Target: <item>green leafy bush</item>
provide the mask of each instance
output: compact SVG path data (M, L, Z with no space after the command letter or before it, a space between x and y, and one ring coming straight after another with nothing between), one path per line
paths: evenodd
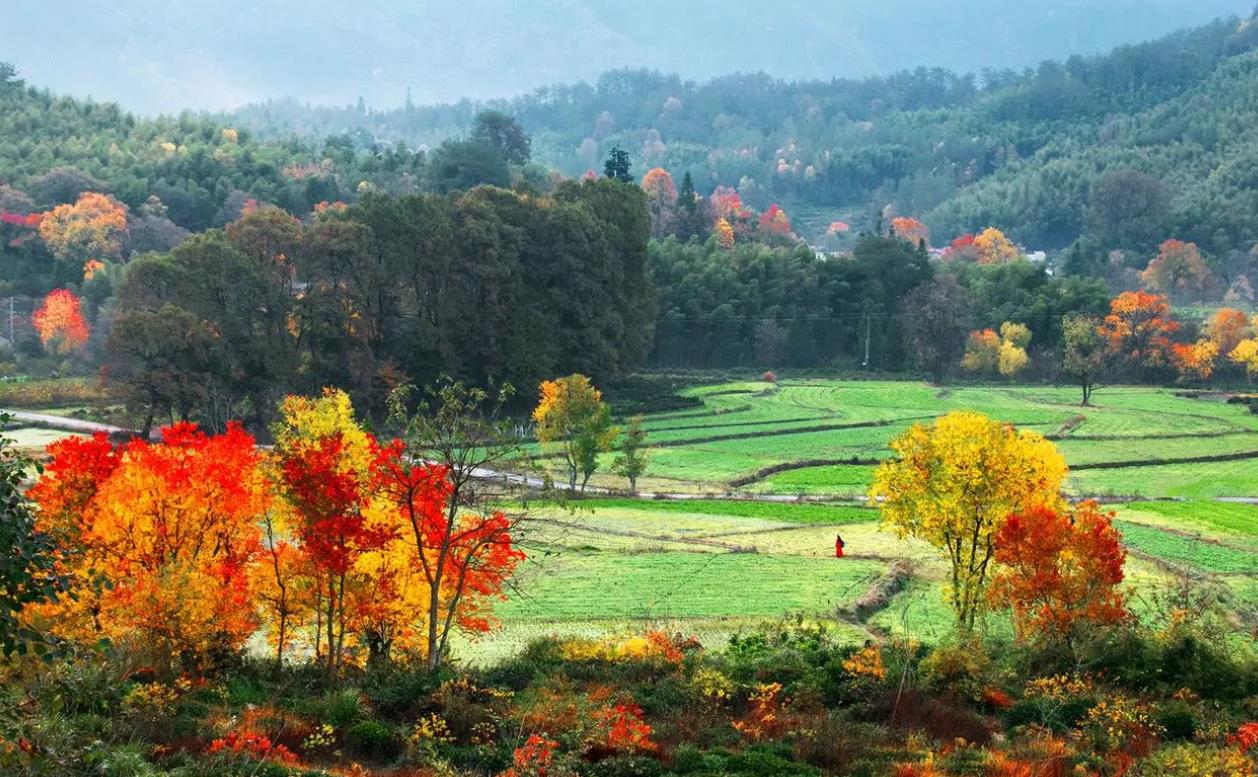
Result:
M345 739L351 750L362 757L380 761L389 761L397 757L401 751L400 742L394 730L386 724L373 720L361 720L347 728Z

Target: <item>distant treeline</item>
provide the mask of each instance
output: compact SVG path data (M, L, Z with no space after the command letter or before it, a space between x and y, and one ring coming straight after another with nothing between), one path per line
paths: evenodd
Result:
M541 379L577 371L605 378L640 366L651 346L653 305L646 264L648 222L641 189L605 179L559 186L552 198L534 199L501 189L481 188L465 195L366 196L355 206L328 210L305 225L274 206L252 209L226 228L191 237L169 252L133 259L117 296L106 354L108 375L126 388L129 403L151 419L170 413L219 420L240 415L262 423L284 391L316 392L323 386L347 387L366 411L379 413L388 390L403 382L429 383L444 372L482 384L510 382L531 391Z

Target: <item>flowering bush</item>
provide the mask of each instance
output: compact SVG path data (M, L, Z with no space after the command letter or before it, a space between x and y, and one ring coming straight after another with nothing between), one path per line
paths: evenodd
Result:
M854 677L879 681L886 677L886 669L883 662L881 650L876 645L869 645L843 662L843 669Z
M1119 695L1102 699L1087 711L1080 725L1084 737L1101 753L1129 753L1133 750L1146 745L1161 732L1160 726L1154 722L1148 704Z
M296 764L298 760L296 755L282 745L276 745L267 737L261 735L249 733L232 732L223 737L212 741L205 752L210 755L223 754L259 761L269 761L284 764Z
M783 688L780 683L761 684L750 698L750 708L744 718L734 723L734 728L750 740L757 741L770 740L779 738L789 730L786 709L789 703L782 695Z

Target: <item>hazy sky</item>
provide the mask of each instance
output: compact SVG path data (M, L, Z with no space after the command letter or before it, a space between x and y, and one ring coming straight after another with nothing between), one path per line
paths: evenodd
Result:
M62 0L56 3L19 3L5 10L0 33L0 61L13 61L28 81L64 93L114 100L140 112L229 108L270 97L290 96L316 103L347 104L362 96L373 106L399 105L409 86L417 103L514 95L548 83L588 79L612 67L645 66L700 79L739 70L763 70L783 78L861 76L921 65L939 65L958 70L1033 65L1044 59L1102 51L1122 43L1137 42L1223 15L1248 13L1255 0L833 0L828 2L793 0L632 0L272 0Z

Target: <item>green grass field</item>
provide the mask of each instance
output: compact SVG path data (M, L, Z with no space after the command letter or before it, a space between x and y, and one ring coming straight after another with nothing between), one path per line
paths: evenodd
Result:
M1072 468L1068 488L1077 495L1201 499L1231 496L1258 496L1258 416L1216 398L1190 398L1168 389L1141 387L1106 387L1095 392L1092 407L1081 407L1077 390L1067 387L1024 386L939 388L915 382L794 380L779 383L735 382L694 388L689 393L704 402L704 409L646 418L652 464L639 486L646 491L717 493L736 492L845 497L861 496L868 486L874 462L888 455L887 441L910 426L954 410L973 410L1053 437ZM619 489L624 483L604 471L593 483Z
M1222 401L1179 396L1172 390L1114 387L1096 392L1093 407L1080 408L1075 390L1049 387L970 387L943 389L907 382L809 381L728 383L692 389L705 408L645 418L651 444L649 470L638 486L645 491L721 495L725 498L635 499L600 496L540 509L541 523L529 537L530 560L518 597L501 606L502 636L476 646L476 654L494 655L541 634L587 635L655 627L690 633L717 644L760 620L797 613L830 622L857 641L874 632L906 632L926 641L945 636L953 625L944 597L945 563L932 547L882 531L875 511L856 503L818 503L812 500L864 498L876 461L889 455L887 440L914 424L956 409L976 410L1053 437L1072 467L1067 487L1075 496L1127 496L1115 509L1128 551L1127 582L1136 612L1148 612L1158 590L1182 573L1217 581L1231 591L1231 604L1251 611L1258 606L1258 505L1219 502L1216 498L1258 496L1258 458L1210 462L1146 463L1258 452L1258 416ZM840 612L901 558L913 564L912 582L864 624L845 621ZM809 502L752 500L765 494L809 496ZM620 490L623 480L603 472L594 484ZM836 532L848 543L844 560L832 557ZM988 627L1008 630L1008 622L996 617ZM1188 498L1192 501L1150 501L1168 497Z
M765 620L797 614L829 623L856 642L876 633L904 631L926 641L947 635L953 624L943 594L947 567L933 547L884 532L863 499L876 461L889 455L887 441L910 425L958 409L976 410L1053 437L1072 468L1067 487L1076 496L1121 495L1117 524L1130 552L1127 578L1135 607L1146 607L1156 589L1183 573L1217 581L1230 591L1231 605L1251 619L1258 608L1258 506L1217 501L1221 497L1258 497L1258 457L1209 462L1147 463L1158 460L1229 456L1258 451L1258 416L1222 401L1183 397L1170 390L1113 387L1096 392L1094 407L1080 408L1075 390L1049 387L966 387L942 389L909 382L808 381L720 383L690 390L705 407L647 417L650 465L641 490L696 496L686 499L632 499L599 494L565 504L532 503L532 527L518 538L529 557L507 599L496 610L502 628L474 642L460 637L459 653L477 663L507 656L540 635L589 636L655 628L695 635L712 646ZM899 559L912 564L911 583L864 623L847 621L840 610L867 591ZM37 448L66 434L26 428L14 431L22 447ZM622 490L625 481L608 473L609 457L592 485ZM809 496L808 502L762 500L765 494ZM834 559L834 534L843 534L847 557ZM1009 628L997 617L993 628ZM1116 462L1134 466L1103 468Z

